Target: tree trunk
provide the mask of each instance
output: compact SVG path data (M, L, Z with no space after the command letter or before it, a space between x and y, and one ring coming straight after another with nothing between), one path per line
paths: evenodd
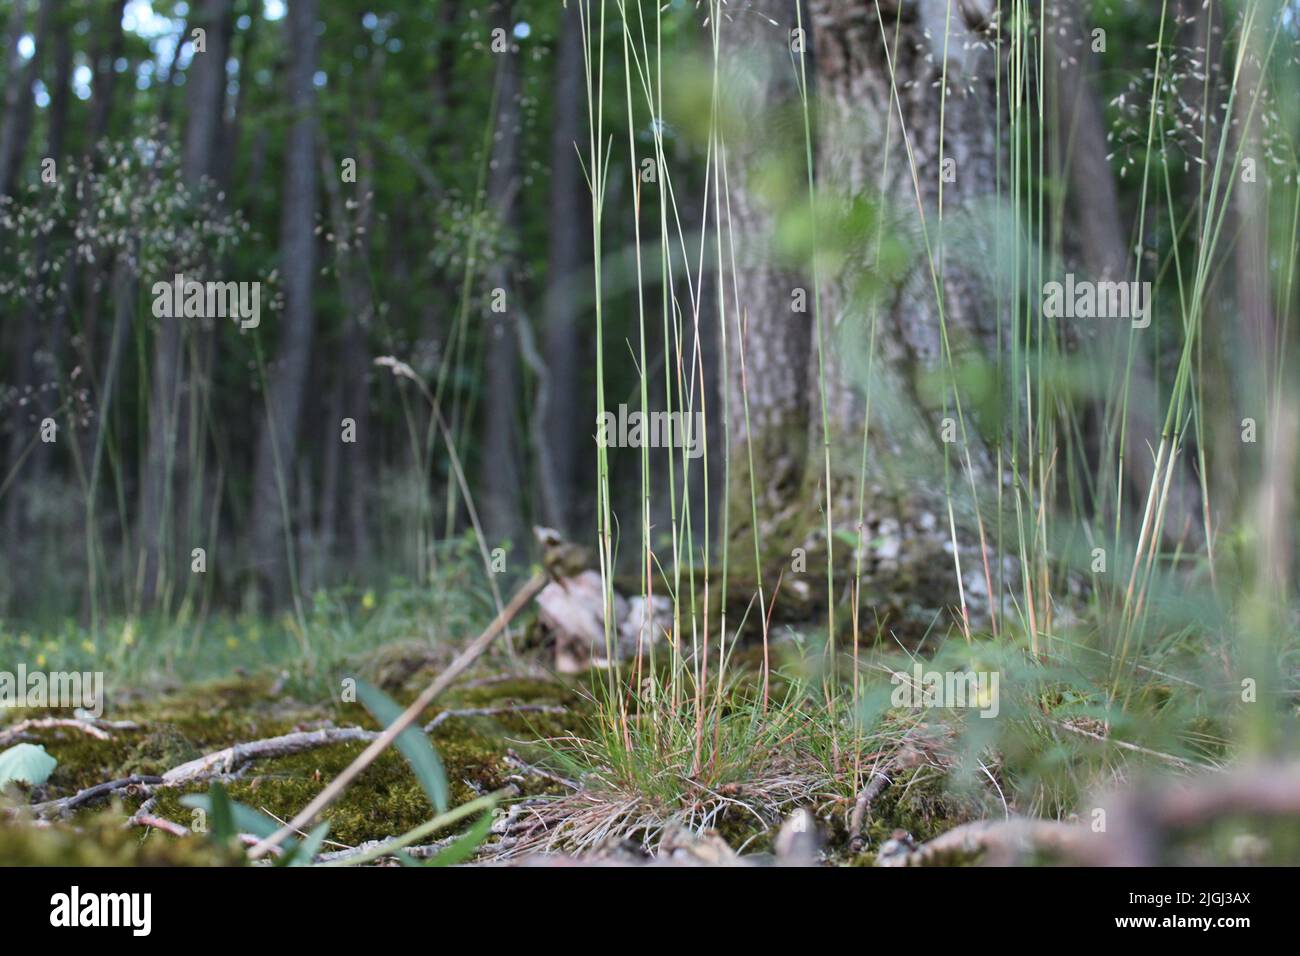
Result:
M544 356L548 377L545 403L539 401L535 414L541 416L547 444L544 457L539 449L539 480L545 522L572 535L578 478L580 440L588 431L581 425L595 416L583 414L589 403L583 400L581 348L585 291L589 286L590 205L576 147L586 135L586 101L582 35L576 3L561 14L554 78L554 110L551 130L549 248L544 320Z
M313 295L316 261L314 229L317 204L316 122L313 78L317 63L316 0L289 0L285 36L293 54L287 83L293 121L287 135L284 163L285 181L281 229L281 267L284 279L285 306L279 347L275 364L268 369L266 416L257 447L253 489L253 554L264 596L271 597L282 582L286 556L281 498L282 486L289 501L308 366L315 329Z
M339 442L341 418L351 418L355 424L355 440L341 449L346 459L346 487L334 485L346 502L350 561L360 570L369 563L370 543L368 514L370 437L368 331L375 312L366 271L369 260L369 238L373 225L373 152L368 145L357 145L349 155L358 160L357 185L348 187L348 194L360 197L349 205L339 180L338 158L323 152L320 164L328 198L331 225L334 236L335 267L346 312L336 373L342 377L338 396L341 415L330 422L326 437L332 445ZM366 103L372 103L374 83L381 69L382 56L376 54L365 96ZM373 117L368 111L363 125L367 131L372 127ZM354 144L361 144L367 133L354 133ZM335 515L335 502L329 501L328 506Z
M33 83L38 75L57 0L41 0L38 10L34 35L35 49L30 59L24 64L15 52L12 56L4 94L3 112L0 116L0 196L10 195L13 190L30 133L34 103L32 92Z
M67 256L64 275L64 296L66 306L71 309L79 293L81 297L80 327L76 328L75 308L69 322L80 339L79 362L87 373L96 406L104 400L101 389L110 376L110 358L101 363L98 351L99 316L111 282L109 275L115 263L101 259L83 266L75 252ZM118 75L112 64L121 54L125 43L121 22L125 0L116 0L109 9L91 57L94 72L88 120L80 156L82 164L77 176L82 176L92 168L95 148L107 129ZM100 439L101 420L95 419L93 432L81 436L83 456L89 460ZM83 202L88 211L96 205L93 193L82 178Z
M24 32L24 23L27 11L25 0L16 0L11 5L5 27L3 54L5 59L2 67L7 84L21 67L21 60L18 50L18 45ZM0 98L0 102L8 105L8 94Z
M812 343L813 293L811 282L775 247L780 217L786 209L782 197L764 193L761 184L775 173L802 185L807 179L795 60L791 56L792 33L798 26L795 5L783 0L761 0L720 24L724 71L722 86L732 127L725 145L727 199L721 209L719 227L723 232L722 265L714 295L720 295L728 351L727 378L730 448L731 540L750 542L753 512L751 490L757 499L759 543L780 536L777 526L798 501L809 461L807 440L811 411L808 375ZM755 464L752 485L749 464L751 453Z
M792 36L789 15L723 24L782 68L758 68L749 115L764 115L768 139L786 140L730 162L733 233L746 240L722 283L736 290L727 314L732 468L747 460L752 433L760 536L766 574L792 570L793 549L816 549L819 565L795 552L793 571L823 578L830 547L838 593L859 567L879 606L890 598L934 608L958 605L947 502L953 501L965 599L972 605L987 591L966 468L974 469L979 487L995 490L992 449L982 436L994 428L963 395L966 435L956 430L956 394L940 373L949 367L987 369L999 349L989 275L992 202L1000 146L995 135L995 62L974 34L982 19L976 3L806 0L802 21L804 37ZM760 236L772 234L775 213L808 215L805 189L767 204L749 180L764 161L787 171L779 180L807 179L803 115L783 74L806 70L811 99L816 200L808 239L795 258L775 268ZM732 485L733 515L749 508L748 478ZM753 549L752 529L743 521L733 531L733 547ZM812 51L789 58L792 39ZM806 281L806 313L796 311ZM940 87L947 50L947 93ZM790 103L783 112L760 103Z
M499 255L486 272L488 299L485 355L487 367L485 387L483 456L481 470L484 493L478 505L490 548L508 541L517 549L523 541L523 520L521 504L524 495L517 402L520 387L518 323L521 309L520 292L514 282L514 264L508 255ZM521 184L519 166L520 98L519 53L513 39L512 1L500 0L492 27L504 30L509 49L498 54L497 107L487 201L505 235L511 235L516 221L516 201Z
M1095 281L1130 281L1135 273L1128 252L1128 225L1123 221L1115 179L1107 153L1107 138L1101 106L1090 85L1088 25L1081 0L1054 0L1048 11L1054 70L1049 74L1055 81L1056 129L1064 151L1064 179L1073 216L1071 222L1086 275ZM1162 419L1160 399L1147 353L1136 346L1129 365L1127 328L1087 325L1078 343L1092 360L1101 380L1093 386L1096 395L1114 394L1118 389L1108 379L1126 369L1130 394L1122 460L1134 502L1143 503L1154 476L1153 450L1160 445ZM1189 469L1181 468L1172 483L1164 531L1176 540L1187 534L1200 538L1199 496ZM1114 481L1102 481L1108 488Z
M36 433L43 419L56 413L59 398L66 393L68 383L63 379L60 359L66 325L66 308L59 295L59 289L48 284L59 281L53 272L38 278L22 317L15 351L16 369L14 384L31 399L24 420L25 427L16 427L10 437L8 461L17 468L25 447ZM40 493L50 466L55 444L35 442L7 494L5 521L8 556L12 567L20 566L20 546L40 533L24 520L24 515L32 512L30 493ZM52 93L49 110L46 157L56 159L60 172L64 171L63 145L68 109L72 54L68 23L61 17L55 25ZM43 232L35 241L34 262L45 263L49 253L49 236ZM60 422L64 441L75 441L75 428L69 419ZM42 313L53 316L43 331Z
M152 388L149 415L149 435L141 487L141 601L146 606L152 605L168 570L168 557L183 509L177 506L188 496L174 494L190 480L187 451L192 430L185 425L193 419L193 375L187 377L183 368L184 317L160 318L154 348ZM206 0L188 26L205 30L205 52L195 54L187 74L189 115L182 150L182 175L190 191L197 196L216 170L224 118L227 55L233 16L232 0ZM197 367L203 369L203 353L212 347L210 330L195 330Z
M18 48L25 27L30 5L24 0L17 0L7 20L4 74L5 87L0 92L0 197L7 197L13 192L30 129L33 104L32 87L38 73L40 58L44 52L44 32L50 17L51 1L42 0L39 10L36 48L29 60L23 62ZM25 425L40 422L30 401L35 373L33 364L34 340L27 340L31 330L23 327L13 345L14 355L11 379L23 399L28 399ZM33 430L15 425L10 438L5 474L21 467L21 452L33 439ZM6 505L6 525L15 520L21 488L15 486Z

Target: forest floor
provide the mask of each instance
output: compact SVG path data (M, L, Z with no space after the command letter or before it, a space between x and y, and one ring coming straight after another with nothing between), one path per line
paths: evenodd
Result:
M611 695L609 670L557 675L555 648L539 639L528 610L513 631L457 678L423 714L421 729L443 764L450 808L478 807L433 830L430 788L395 747L387 749L321 814L329 833L312 851L316 863L447 861L482 863L730 864L819 863L842 866L950 864L998 856L1008 862L1045 862L1069 856L1105 863L1128 852L1122 839L1096 844L1094 786L1161 769L1166 780L1201 782L1211 817L1226 808L1236 817L1167 847L1174 862L1281 862L1300 858L1294 794L1300 793L1300 764L1256 776L1231 774L1225 716L1173 705L1181 686L1159 679L1149 716L1130 727L1109 729L1093 717L1096 703L1083 683L1017 681L1015 647L996 658L994 641L958 642L950 649L973 658L927 657L928 666L1002 670L1003 735L991 738L993 723L939 710L889 707L889 665L862 663L861 675L884 671L873 717L863 717L867 694L828 720L826 691L799 630L785 626L770 646L770 682L761 696L763 649L751 640L734 653L707 732L688 715L672 727L669 708L645 706L646 675L621 674L623 690ZM415 590L343 595L320 602L305 616L114 624L112 646L99 646L73 623L49 632L0 629L0 659L49 670L103 671L109 679L102 714L0 708L0 753L20 743L42 748L57 764L40 786L12 784L0 796L0 864L236 864L246 862L253 810L264 824L290 820L357 757L383 728L347 686L360 679L405 707L439 675L492 614L492 600L447 587L434 599ZM242 813L237 839L215 840L204 808L194 806L216 783ZM402 853L376 852L376 847L426 826ZM627 706L629 682L643 689L641 706Z
M353 761L381 727L361 704L340 700L339 674L356 674L405 706L444 668L454 649L407 639L345 654L329 665L293 660L294 641L289 637L256 668L222 659L203 663L204 678L138 673L128 686L111 686L101 717L31 709L0 712L0 750L19 742L41 746L58 764L41 787L12 786L0 799L0 861L10 864L205 864L239 862L242 857L205 839L206 820L184 800L220 782L232 800L283 823ZM565 753L596 736L597 702L608 672L561 676L552 672L552 650L537 646L513 654L500 647L461 677L423 716L424 730L444 765L453 808L492 793L500 796L491 829L472 856L476 861L539 860L551 853L600 861L643 862L652 848L678 847L674 858L687 862L770 862L798 806L814 814L817 859L843 865L868 865L896 828L921 841L978 814L976 805L945 795L941 773L915 759L869 807L833 777L822 758L755 763L752 783L741 769L723 782L685 777L673 784L700 790L675 797L650 786L645 793L613 793L588 779ZM409 831L434 815L428 798L403 756L390 747L323 814L330 826L317 860L338 859ZM475 822L468 817L407 852L414 858L432 855ZM759 657L737 658L737 674L752 681ZM33 642L26 634L7 636L31 655ZM185 661L173 646L165 656Z

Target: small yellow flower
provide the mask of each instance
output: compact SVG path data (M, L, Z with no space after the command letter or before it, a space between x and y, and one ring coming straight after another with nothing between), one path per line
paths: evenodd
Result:
M43 668L46 666L47 660L46 656L43 652L37 655L36 661L38 668Z
M232 635L231 636L227 636L225 642L228 649L233 650L237 649L240 643L239 639Z
M81 646L82 650L86 653L92 655L96 654L96 646L93 641L88 639L82 641Z
M364 609L368 611L373 609L376 604L376 599L373 590L367 590L364 594L361 600L361 604Z

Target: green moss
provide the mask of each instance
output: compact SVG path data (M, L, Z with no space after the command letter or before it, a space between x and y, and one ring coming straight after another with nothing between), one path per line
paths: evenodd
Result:
M135 743L132 753L121 765L122 775L160 775L173 767L201 756L199 748L173 724L163 723L156 726Z
M892 785L883 792L873 807L870 819L864 826L868 848L877 848L897 829L906 830L920 844L963 823L986 815L987 808L973 795L950 789L948 778L933 767L922 766L897 772L894 776Z
M390 692L408 686L416 675L434 663L435 657L433 649L427 642L405 641L379 648L354 661L350 661L345 669L380 688Z
M573 688L548 680L526 677L512 677L500 680L491 680L449 690L442 702L449 708L504 706L512 704L554 704L564 706L579 706L583 699Z
M773 850L776 836L779 830L779 825L764 826L748 811L729 807L714 818L713 827L721 838L734 850L741 851L746 855L754 853L768 853Z
M398 835L428 820L434 812L427 797L400 754L389 750L368 767L323 816L331 823L330 838L349 844ZM258 763L244 777L227 783L231 798L281 819L287 819L303 807L365 748L362 742L335 745ZM503 760L506 745L501 739L449 721L434 732L433 739L448 775L452 806L469 801L483 794L506 787L516 771ZM184 789L159 793L157 813L188 825L191 811L180 804L183 794L206 791L206 783ZM541 778L525 778L521 790L526 796L553 791L554 785Z
M118 808L80 816L75 826L63 824L42 828L0 820L0 860L11 866L194 866L227 865L237 862L239 857L217 848L199 837L177 838L154 831L123 828L122 823L123 808Z
M452 806L514 783L526 795L554 792L556 785L540 777L520 774L503 759L509 747L521 748L538 737L573 732L575 718L566 714L527 713L451 718L436 727L431 737L449 779ZM364 771L324 815L331 825L330 838L350 844L397 835L428 820L435 811L400 754L389 750ZM296 813L365 748L362 742L318 748L299 754L259 762L227 785L231 798L284 820ZM296 718L329 718L340 724L379 728L362 705L334 703L296 711L280 706L268 711L265 700L247 712L183 713L174 700L156 710L176 722L167 724L166 739L173 743L203 741L202 751L293 731ZM443 703L447 709L501 707L516 704L553 704L578 709L582 700L575 691L550 681L510 678L450 691ZM207 783L158 793L157 813L188 826L192 812L179 802L186 793L205 792ZM407 704L418 691L408 688L393 691L394 698ZM439 710L432 707L426 717L430 720Z
M31 741L45 747L46 751L59 762L38 796L40 800L66 797L80 790L130 773L117 772L129 762L141 732L133 730L111 730L109 740L102 740L73 728L37 728L28 732Z
M399 754L387 752L374 762L324 815L331 822L331 838L350 844L404 832L432 816L430 804ZM283 820L293 816L364 749L363 742L327 747L256 764L245 776L225 784L232 799ZM157 813L189 826L192 811L180 804L184 794L207 792L206 782L182 789L159 792Z

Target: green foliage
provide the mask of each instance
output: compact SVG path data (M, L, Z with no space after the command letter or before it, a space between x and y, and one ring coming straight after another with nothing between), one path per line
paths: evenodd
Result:
M20 743L0 752L0 792L12 783L22 783L31 786L39 786L45 783L57 765L57 760L46 752L43 746L26 743Z
M393 743L406 759L437 812L444 813L448 810L448 785L445 772L440 759L421 728L413 724L402 730ZM405 709L373 686L360 680L357 684L357 697L385 728L394 723L402 714Z
M230 799L224 787L219 783L213 783L207 795L192 794L181 798L182 805L207 813L209 823L208 838L219 847L233 849L242 833L261 838L270 837L280 826L275 820L251 808ZM294 837L286 838L280 846L280 852L273 857L276 866L294 866L309 865L328 833L329 823L321 823L300 841Z

